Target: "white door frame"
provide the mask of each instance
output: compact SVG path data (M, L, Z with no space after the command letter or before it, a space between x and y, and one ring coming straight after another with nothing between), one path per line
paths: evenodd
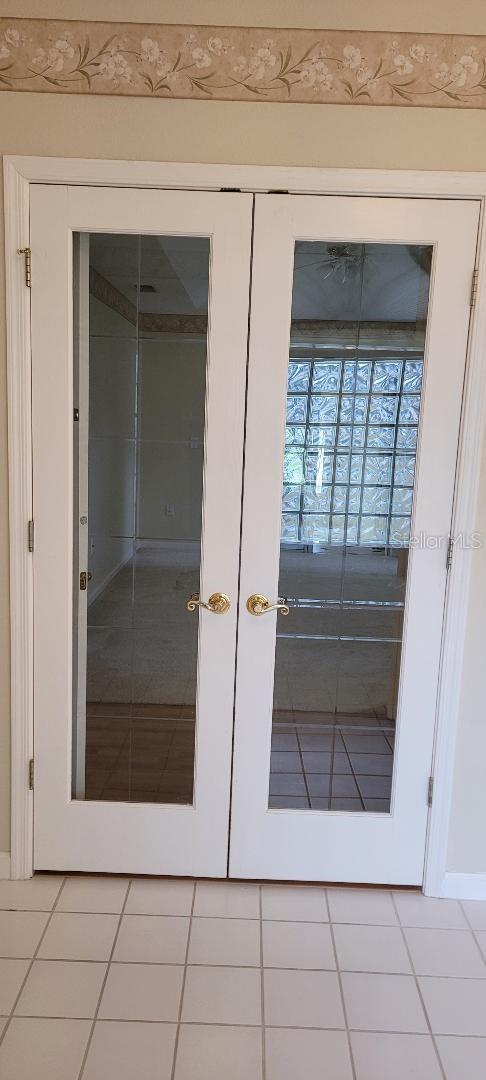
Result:
M249 191L286 191L294 193L477 199L482 203L479 247L476 265L476 305L472 310L453 517L451 534L468 536L474 531L480 472L480 453L486 420L486 173L469 173L303 168L295 167L139 162L9 156L4 159L6 254L10 548L11 649L11 877L22 879L33 875L33 795L29 788L29 763L33 750L33 597L32 561L27 544L28 524L32 516L32 488L30 294L25 285L25 265L17 250L29 246L29 191L31 183L76 184L154 188L208 189L233 188ZM486 875L447 875L447 853L462 672L472 559L471 547L458 547L454 553L447 590L433 767L434 795L429 820L424 882L424 894L435 896L457 895L486 898Z

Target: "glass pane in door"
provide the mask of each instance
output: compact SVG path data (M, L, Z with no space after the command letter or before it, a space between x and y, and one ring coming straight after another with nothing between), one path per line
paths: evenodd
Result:
M205 412L207 310L209 281L209 239L203 237L85 234L75 237L75 403L79 401L79 414L74 423L74 585L73 798L118 801L191 804L193 796L197 685L198 609L189 614L186 606L191 594L199 592Z
M408 565L432 247L397 244L335 244L301 241L295 244L293 295L282 497L279 595L288 599L289 617L278 616L276 646L269 807L390 813Z

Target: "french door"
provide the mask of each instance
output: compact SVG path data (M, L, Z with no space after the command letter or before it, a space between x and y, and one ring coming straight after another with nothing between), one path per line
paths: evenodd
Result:
M476 202L97 189L38 185L31 204L34 494L35 770L35 868L42 869L419 884L422 879L446 578L446 544L450 529L478 216Z
M478 216L477 204L394 199L257 196L256 201L242 542L230 872L235 876L412 884L422 883L446 578L447 539L450 529ZM285 606L269 612L246 601L254 593Z
M32 290L34 495L35 725L34 864L36 868L146 873L226 875L227 865L238 575L252 201L251 195L96 189L40 186L33 188L31 242L37 286ZM199 607L199 598L219 613Z

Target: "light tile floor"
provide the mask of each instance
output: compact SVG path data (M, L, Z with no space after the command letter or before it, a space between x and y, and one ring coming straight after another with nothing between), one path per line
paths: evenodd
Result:
M29 882L0 882L0 1075L3 1080L232 1080L394 1080L483 1080L486 1076L486 903L432 900L417 893L383 890L285 886L104 877L37 875Z

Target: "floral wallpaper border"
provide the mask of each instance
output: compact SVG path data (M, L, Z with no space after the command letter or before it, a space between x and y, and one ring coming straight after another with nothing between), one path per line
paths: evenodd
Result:
M0 17L0 90L212 100L293 102L339 104L415 106L486 109L486 37L361 31L171 25L21 19Z

